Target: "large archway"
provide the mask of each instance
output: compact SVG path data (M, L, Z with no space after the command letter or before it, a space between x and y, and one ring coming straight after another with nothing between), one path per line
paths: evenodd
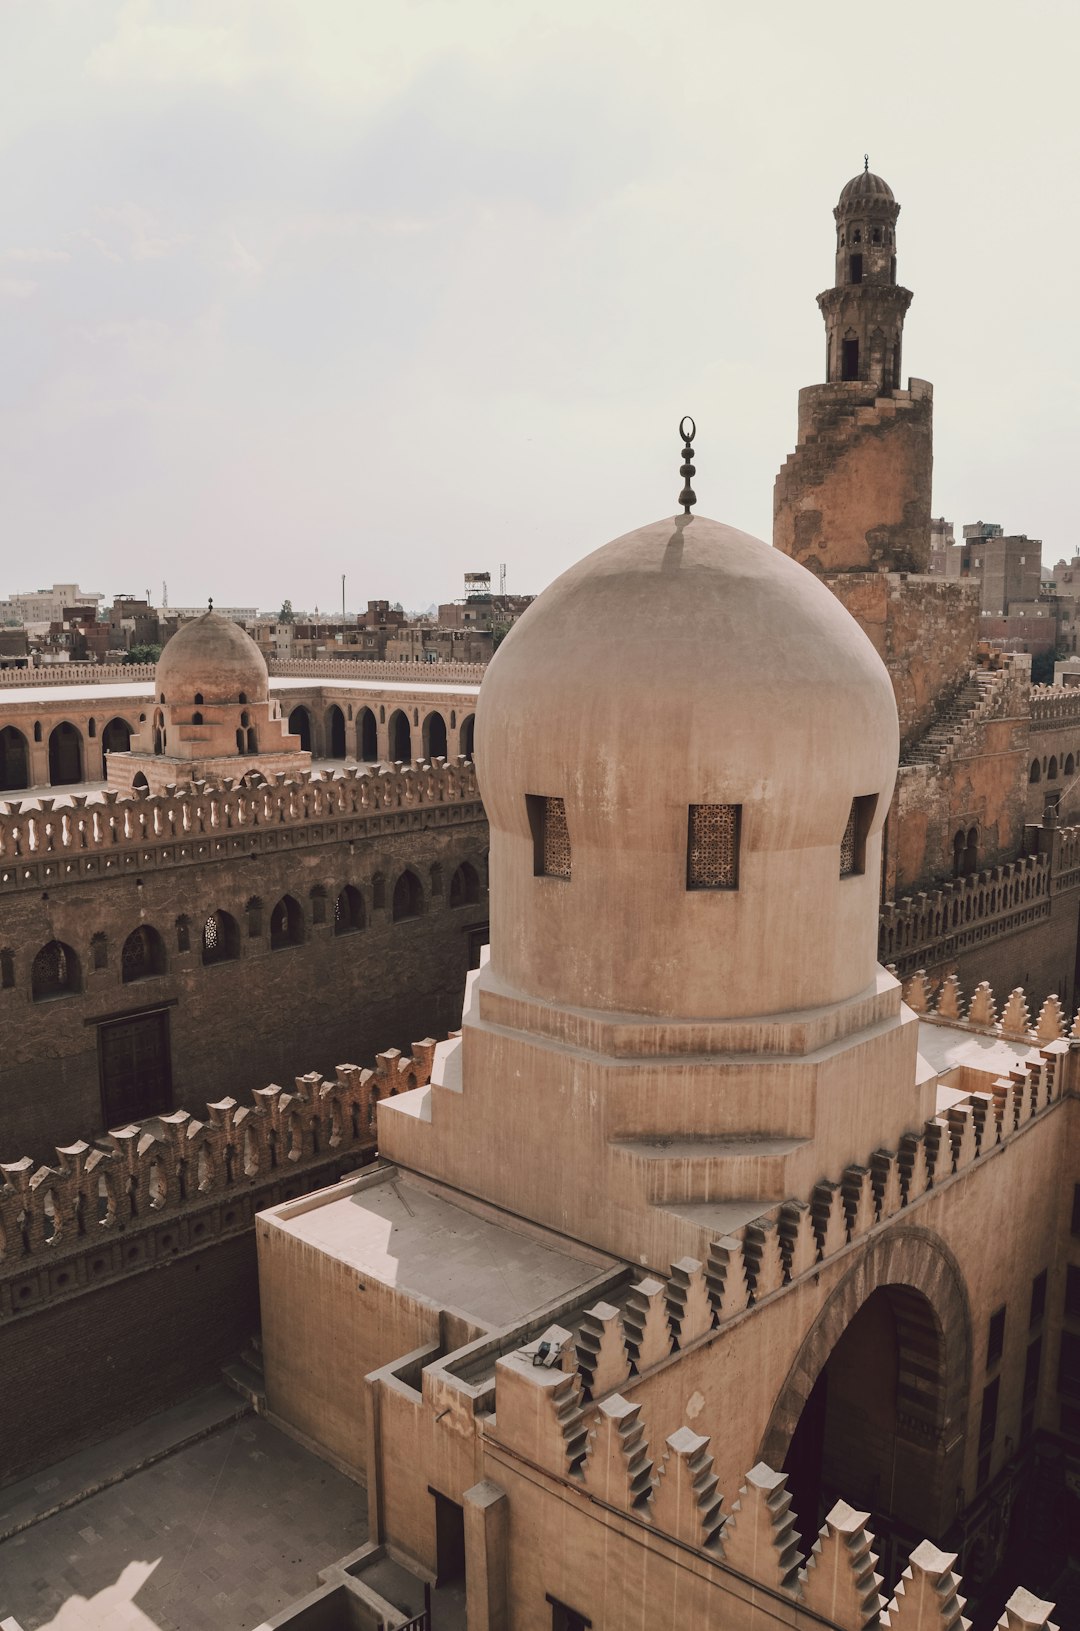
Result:
M26 788L29 784L29 758L27 741L22 732L11 726L5 726L0 732L0 790L6 791Z
M290 712L288 719L288 732L299 737L301 750L310 752L312 743L311 720L306 706L299 705Z
M397 710L391 716L388 729L389 743L389 758L394 762L410 763L412 757L411 744L411 729L407 715L402 710Z
M786 1472L804 1542L811 1543L826 1512L839 1497L869 1512L889 1585L893 1566L903 1567L911 1545L926 1536L940 1541L956 1513L961 1496L967 1392L971 1366L970 1320L962 1277L948 1248L928 1231L903 1227L875 1239L834 1291L805 1338L774 1407L759 1453L762 1460Z
M342 759L346 758L346 727L344 715L341 708L333 703L326 713L326 738L327 758Z
M359 712L356 723L357 741L357 755L363 762L374 762L378 760L378 749L377 726L375 715L371 708L363 707Z
M426 716L422 729L424 757L429 761L435 758L447 758L447 730L445 721L441 713L434 711Z
M76 784L83 779L82 762L82 737L77 728L69 722L65 721L56 726L50 734L48 748L49 776L51 786Z

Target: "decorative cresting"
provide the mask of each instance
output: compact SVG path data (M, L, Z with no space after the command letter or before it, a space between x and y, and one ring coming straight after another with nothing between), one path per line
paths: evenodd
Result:
M241 1106L231 1097L209 1104L206 1122L182 1110L112 1130L94 1149L82 1140L57 1150L56 1166L36 1166L28 1157L0 1164L0 1320L144 1266L149 1261L251 1223L253 1194L259 1206L270 1204L264 1186L282 1183L341 1156L373 1156L375 1107L382 1098L428 1084L436 1045L430 1038L414 1044L409 1058L394 1048L377 1055L374 1069L340 1064L332 1081L314 1072L295 1079L293 1091L273 1084L253 1092L251 1105ZM213 1228L199 1217L216 1208Z
M954 1555L924 1541L913 1550L890 1601L886 1604L868 1515L839 1500L829 1513L808 1556L801 1553L787 1477L762 1460L751 1469L727 1509L714 1472L709 1438L683 1425L660 1442L652 1440L642 1406L616 1393L590 1406L579 1375L565 1369L569 1333L553 1326L539 1340L498 1360L496 1369L495 1434L511 1453L519 1449L532 1465L625 1517L633 1525L672 1539L704 1560L697 1570L711 1586L723 1591L726 1570L752 1582L780 1604L786 1602L843 1631L970 1631ZM1058 1631L1049 1618L1055 1606L1020 1588L1010 1599L998 1631ZM772 1623L781 1623L781 1616L761 1601L757 1610ZM547 1343L550 1368L535 1363L541 1341Z
M455 687L479 685L486 671L487 664L449 661L434 663L418 663L337 659L293 659L271 657L267 662L270 676L303 678L358 679L388 684L402 681L416 684Z
M882 962L895 965L903 978L913 972L912 959L929 961L947 957L1051 915L1051 897L1059 886L1052 872L1050 855L1046 853L1003 864L883 906L879 922L879 957ZM1059 877L1071 863L1068 857L1074 845L1080 849L1080 827L1062 829L1062 860Z
M479 799L472 763L461 757L454 763L417 761L413 767L349 769L331 778L313 779L307 771L294 780L281 775L256 785L224 779L218 784L198 782L158 795L125 797L110 789L94 800L80 794L64 804L41 798L37 810L0 803L0 890L68 881L84 875L248 852L252 846L284 846L295 831L339 823L339 836L384 829L380 822L426 806L477 803Z
M967 1004L957 976L952 973L942 981L935 992L925 970L919 968L903 985L904 1002L925 1021L992 1035L1027 1045L1047 1045L1068 1037L1074 1041L1080 1039L1080 1009L1071 1021L1056 993L1047 996L1036 1017L1031 1014L1023 988L1014 988L1001 1006L988 982L981 981Z
M134 687L155 680L156 664L96 664L62 663L34 669L7 669L0 672L0 688L15 688L57 685L72 686L90 684L127 684Z
M696 495L691 485L691 481L697 471L693 463L693 444L696 434L696 424L691 416L685 416L680 422L679 433L683 440L682 459L679 472L683 478L683 485L678 501L686 515L690 515L692 506L698 501Z

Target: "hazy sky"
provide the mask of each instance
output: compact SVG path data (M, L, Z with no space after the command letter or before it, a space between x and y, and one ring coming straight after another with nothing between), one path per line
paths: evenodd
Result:
M865 152L899 197L899 278L916 293L906 326L905 371L935 382L935 511L959 523L981 518L1042 538L1047 562L1075 548L1078 431L1077 6L910 0L904 5L590 0L0 0L0 593L73 578L104 592L168 588L171 602L338 604L345 571L350 607L381 596L416 606L458 594L463 571L506 567L511 590L536 590L589 548L676 509L679 416L696 415L699 511L770 537L773 475L794 444L797 389L823 377L823 326L813 297L833 280L833 203Z

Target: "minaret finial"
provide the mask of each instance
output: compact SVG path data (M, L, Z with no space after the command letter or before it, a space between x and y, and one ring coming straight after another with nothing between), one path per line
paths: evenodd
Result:
M213 612L213 600L210 596L208 604L208 610Z
M868 153L864 153L864 173L868 173Z
M683 438L682 461L680 473L685 481L678 501L682 506L685 514L690 515L691 506L698 501L689 482L696 472L692 459L693 455L693 442L696 435L696 426L692 417L684 416L679 425L679 434ZM685 427L689 424L689 432Z

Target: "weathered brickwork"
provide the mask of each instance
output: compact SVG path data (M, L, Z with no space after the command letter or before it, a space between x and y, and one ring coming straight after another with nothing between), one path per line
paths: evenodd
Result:
M94 1138L107 1128L100 1024L162 1011L171 1057L171 1107L198 1112L208 1099L368 1056L385 1043L405 1043L417 1030L444 1031L455 1022L477 931L486 921L486 823L470 766L429 767L401 772L354 772L341 778L257 788L198 789L168 797L102 802L0 816L0 1051L0 1150L42 1158L59 1139ZM51 942L66 948L74 989L36 1001L32 987L35 955ZM205 923L214 915L226 940L223 960L204 962ZM154 955L132 968L129 936L148 929Z

